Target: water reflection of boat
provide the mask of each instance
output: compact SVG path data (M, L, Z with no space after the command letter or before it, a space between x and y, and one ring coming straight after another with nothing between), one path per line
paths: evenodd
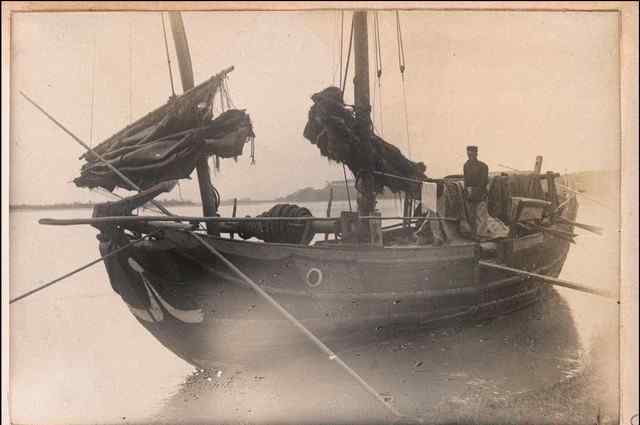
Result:
M358 178L358 212L345 211L338 217L312 217L307 208L281 203L255 218L217 217L219 197L210 182L207 157L226 158L240 156L247 141L253 142L253 129L248 113L232 108L214 117L214 100L228 97L225 80L230 68L194 87L186 38L179 13L170 15L185 92L114 135L85 155L86 162L76 182L79 186L135 189L141 193L123 200L96 206L92 220L43 220L50 224L90 224L100 229L100 246L112 286L142 325L172 352L200 368L247 361L299 345L303 337L245 281L229 270L213 249L239 269L316 336L338 349L361 335L376 335L398 328L433 325L445 320L492 317L515 311L538 300L544 285L533 275L513 274L513 269L554 277L560 273L571 243L578 202L556 191L556 172L493 175L489 187L489 211L508 226L508 234L482 240L471 238L464 224L469 221L463 184L457 175L435 180L425 177L423 165L407 159L399 150L376 135L371 127L366 12L354 12L355 107L351 109L340 100L330 105L317 100L306 133L326 156L344 162ZM133 210L151 201L170 186L167 181L188 177L196 169L204 208L204 217L156 217L131 215ZM375 208L376 193L386 187L405 194L404 214L388 227L381 224L395 217L380 217ZM444 199L444 216L425 215L422 211L421 186L432 183ZM435 244L433 239L418 243L413 234L423 221L436 221L446 236L445 244ZM314 235L324 235L329 237L312 243ZM206 233L196 228L205 222Z
M541 409L557 423L581 423L578 418L595 417L597 404L577 413L572 404L551 401L579 376L583 366L581 348L571 313L566 303L554 290L545 291L544 299L528 308L483 322L454 322L442 327L397 333L391 337L368 343L353 341L340 354L382 388L403 411L415 412L416 416L430 418L430 423L472 422L487 423L511 423L516 417L520 423L538 423ZM333 423L382 423L381 410L369 407L368 400L335 368L323 361L316 351L289 353L289 357L270 357L268 364L219 370L195 370L166 402L156 416L159 422L174 422L176 417L188 422L196 422L201 418L216 416L222 422L250 421L254 419L267 423L296 422ZM323 407L346 399L339 409L316 408L311 412L305 404L297 403L301 387L306 398L322 401ZM520 409L529 399L538 400L539 408Z

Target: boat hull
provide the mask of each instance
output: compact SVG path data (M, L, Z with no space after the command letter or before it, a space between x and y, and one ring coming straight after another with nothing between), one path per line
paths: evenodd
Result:
M337 351L376 339L383 339L403 330L436 327L454 320L485 319L523 308L539 299L548 285L535 279L525 278L501 271L479 268L478 261L483 254L479 244L468 242L438 247L417 247L307 246L261 243L224 239L209 236L205 239L268 293L321 340ZM121 296L138 321L169 350L197 367L206 368L267 362L315 349L302 334L245 283L186 232L158 240L143 242L108 259L105 263L113 287ZM506 264L555 277L560 273L569 249L569 243L547 235L536 234L505 244L508 253L501 254ZM101 251L104 256L119 246L112 239L101 243Z

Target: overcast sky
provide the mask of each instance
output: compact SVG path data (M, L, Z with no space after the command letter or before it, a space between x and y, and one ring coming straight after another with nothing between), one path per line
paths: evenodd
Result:
M430 177L460 173L468 143L480 146L480 158L498 172L500 164L518 168L532 168L536 155L544 155L544 169L563 170L618 169L619 148L618 47L618 19L616 13L508 12L400 12L407 65L405 76L412 159L426 162ZM22 89L86 142L91 139L91 92L94 83L93 144L100 142L135 119L165 102L171 94L159 13L24 13L14 15L12 66L11 203L49 203L105 199L70 182L79 172L82 149L17 94ZM339 12L201 12L183 14L197 83L231 65L236 66L229 83L235 105L250 112L256 132L256 164L251 167L247 149L237 163L226 159L213 181L224 198L243 197L266 199L281 196L305 186L319 187L342 176L342 168L321 157L318 150L301 136L311 102L310 95L338 81ZM372 74L375 125L387 140L407 152L401 83L398 65L394 12L379 12L382 53L382 97ZM197 189L195 180L181 185L184 198L197 199ZM176 86L180 88L172 42L169 38ZM345 13L345 30L348 34L351 13Z

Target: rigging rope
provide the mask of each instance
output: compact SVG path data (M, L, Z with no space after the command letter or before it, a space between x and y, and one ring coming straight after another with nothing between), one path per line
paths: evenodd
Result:
M344 90L346 86L346 80L348 73L350 61L352 47L353 35L353 20L352 20L349 37L349 42L347 54L347 58L345 67L344 72L344 77L341 82L340 88L343 93L343 102L344 100ZM343 162L343 172L349 207L349 210L352 211L352 207L351 203L350 194L346 172L346 167ZM341 58L340 63L341 75L342 77L342 37L343 19L344 15L342 12L341 31Z
M350 194L350 190L348 184L347 176L346 171L346 167L344 163L341 165L343 166L343 170L345 185L347 196L349 208L349 211L352 212L352 208Z
M218 84L217 91L219 98L220 103L221 113L225 111L226 110L225 105L224 83L224 80L220 80Z
M352 47L353 35L353 21L352 21L349 38L349 42L347 54L347 58L344 73L344 77L341 84L340 88L343 93L343 101L344 99L344 90L346 86L346 80L348 73L350 61Z
M399 11L396 9L396 26L397 32L398 54L398 58L400 69L401 74L404 75L405 65L405 59L403 42L402 37L401 27L399 15Z
M132 117L133 113L132 108L132 101L133 79L133 64L132 66L133 58L133 50L132 46L133 30L132 20L130 17L129 24L129 85L128 108L128 123L132 123Z
M93 145L94 133L94 113L95 91L95 72L97 57L97 47L96 49L97 43L96 39L97 37L94 31L93 46L93 55L92 74L91 97L90 123L89 147Z
M375 44L376 52L375 59L376 57L376 73L378 85L378 109L380 132L381 136L384 136L383 115L382 108L383 110L383 101L381 84L382 68L382 60L381 49L380 36L379 21L378 12L376 11L374 15Z
M343 49L344 27L344 12L345 11L341 10L340 15L340 37L339 52L340 56L339 63L339 76L337 77L341 80L337 82L340 86L343 70Z
M222 89L226 99L227 107L235 109L236 107L233 101L230 90L228 84L228 76L225 76L223 80L222 81Z
M93 193L98 194L108 198L111 197L112 200L124 200L124 197L114 192L110 192L105 189L101 187L92 189L88 189ZM156 208L149 207L144 205L139 208L148 211L150 211L161 214L163 212Z
M405 123L405 127L407 142L407 149L408 157L411 158L411 147L409 125L408 112L407 99L405 85L405 57L400 20L399 16L399 12L400 11L396 10L396 23L397 35L398 57L399 67L401 75L401 79L403 102Z
M339 62L339 58L335 57L339 55L339 44L341 40L338 39L340 34L339 30L340 20L340 15L337 11L335 19L335 26L332 32L333 37L331 47L331 54L332 62L330 70L331 71L330 80L332 85L336 85L336 75L339 71L338 66Z
M163 35L168 66L170 82L172 94L172 97L175 97L175 91L172 72L170 57L167 38L166 29L165 24L164 15L161 11L161 16Z

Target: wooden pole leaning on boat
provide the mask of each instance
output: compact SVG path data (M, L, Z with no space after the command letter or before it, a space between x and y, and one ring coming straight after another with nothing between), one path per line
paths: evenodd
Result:
M234 198L233 202L232 217L236 217L237 215L237 198ZM231 239L235 239L235 233L231 231L230 235L229 235Z
M8 304L11 304L25 298L46 288L71 276L96 264L132 246L145 240L154 235L154 232L140 239L132 241L114 250L109 253L78 268L45 284L28 291L10 300Z
M327 218L331 217L331 212L333 197L333 187L330 187L329 198L327 206L326 216ZM328 240L329 235L328 232L325 236L324 241Z
M616 212L615 210L608 205L594 198L588 196L581 192L571 188L565 185L558 183L557 186L562 188L565 190L583 198L591 201L598 204L606 209L607 209L612 212Z
M390 404L356 372L350 367L328 347L301 323L274 299L265 291L209 243L196 233L189 232L198 242L219 259L245 282L257 293L277 310L280 314L300 331L323 352L328 355L329 359L334 361L346 371L350 375L368 392L373 396L397 417L406 417Z
M546 283L564 287L582 292L600 296L611 299L618 300L616 295L608 291L592 288L573 282L565 280L530 272L481 260L477 263L482 267L510 272L521 275L542 280Z
M566 224L572 225L579 228L583 229L596 234L599 235L603 235L604 231L602 227L576 222L562 217L558 217L560 221Z
M173 215L171 216L123 216L68 219L42 218L38 222L43 225L83 225L106 224L116 224L160 222L221 223L263 222L284 221L305 222L309 221L328 222L333 222L340 219L332 217L237 217L214 217L180 216ZM407 217L397 216L389 217L365 216L358 219L365 221L372 220L401 220L424 221L456 221L459 219L446 217Z
M94 155L103 163L125 182L139 192L141 191L140 187L137 185L102 156L96 152L78 137L69 130L24 93L21 90L20 93L24 98L41 112L55 124L89 152ZM173 215L167 209L158 202L154 200L149 201L166 215Z

